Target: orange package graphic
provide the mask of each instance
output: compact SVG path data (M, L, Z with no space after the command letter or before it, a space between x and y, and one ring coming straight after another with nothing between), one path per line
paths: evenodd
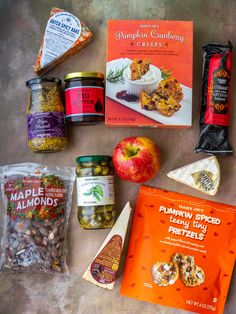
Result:
M142 186L139 192L133 223L129 247L125 267L125 271L120 293L125 296L200 313L223 313L225 303L235 260L236 246L236 207L227 205L150 187Z

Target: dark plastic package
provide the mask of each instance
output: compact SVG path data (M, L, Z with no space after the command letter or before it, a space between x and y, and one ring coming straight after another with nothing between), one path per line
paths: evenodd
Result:
M214 44L210 44L203 46L204 54L202 96L202 100L200 118L200 132L197 145L196 144L195 152L203 152L215 155L228 155L233 153L232 149L228 141L228 130L230 118L230 96L231 82L232 60L232 43L229 41L227 45Z

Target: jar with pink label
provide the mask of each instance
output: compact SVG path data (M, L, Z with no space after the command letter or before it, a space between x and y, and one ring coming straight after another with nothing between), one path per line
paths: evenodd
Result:
M73 125L83 125L103 123L104 119L104 114L105 109L104 100L104 74L97 72L77 72L68 74L64 76L65 85L65 91L66 113L66 123Z

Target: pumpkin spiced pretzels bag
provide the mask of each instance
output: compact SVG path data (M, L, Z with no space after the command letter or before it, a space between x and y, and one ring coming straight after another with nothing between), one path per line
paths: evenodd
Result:
M223 312L234 264L236 251L236 207L213 202L197 198L144 186L141 186L139 193L133 223L124 276L121 288L121 295L199 313L214 313L218 314Z

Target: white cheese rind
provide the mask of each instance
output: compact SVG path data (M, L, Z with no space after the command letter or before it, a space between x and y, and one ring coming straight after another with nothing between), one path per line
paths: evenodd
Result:
M93 260L88 267L83 276L83 279L90 282L95 285L105 289L112 290L114 287L114 282L107 284L103 284L95 280L92 275L90 269L93 262L99 254L112 238L113 236L118 235L122 238L122 250L124 243L127 229L130 215L132 209L129 202L127 202L116 222L98 251Z
M220 182L220 166L216 157L212 156L192 163L174 170L167 173L167 176L172 179L176 181L184 184L200 191L206 194L214 196L218 191L219 186ZM199 184L198 184L194 181L193 174L197 173L203 171L210 172L213 176L214 188L210 189L209 191L199 188Z

